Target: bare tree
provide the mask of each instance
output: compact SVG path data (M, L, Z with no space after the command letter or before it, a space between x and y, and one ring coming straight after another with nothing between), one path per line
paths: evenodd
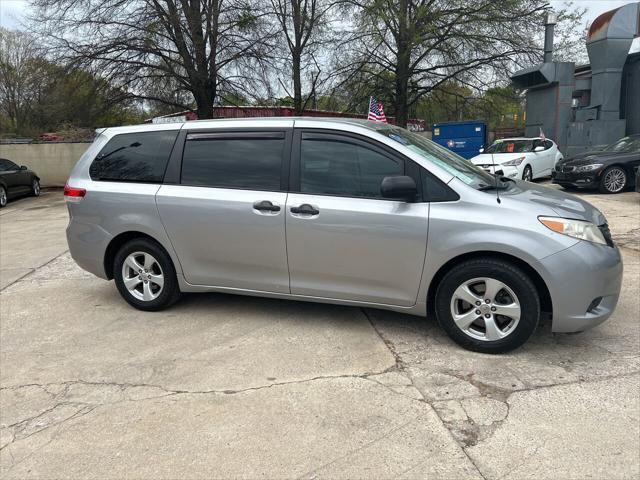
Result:
M70 64L99 68L104 78L141 98L160 102L182 108L193 107L185 101L184 93L188 92L195 103L199 118L212 118L214 103L223 91L242 87L242 77L248 63L263 56L264 36L271 34L263 15L253 9L251 0L31 0L36 8L31 20L35 30L45 36L50 54ZM158 95L152 85L174 85L175 91Z
M0 27L0 110L9 120L14 131L21 131L28 119L32 104L37 94L36 86L39 68L36 61L37 57L33 39L23 33L11 31Z
M462 84L477 87L489 85L495 82L501 72L513 70L516 65L529 65L539 59L541 50L537 42L543 23L542 18L549 5L545 0L391 0L349 0L356 12L357 22L352 37L352 54L350 60L358 72L371 82L386 85L382 95L391 100L398 125L406 126L410 107L435 88L454 79Z
M283 42L285 53L281 59L282 63L289 74L289 80L294 87L291 93L285 84L279 77L281 84L289 96L293 98L293 104L296 114L302 114L307 107L310 100L317 94L317 90L322 80L330 76L331 72L323 72L322 69L328 54L327 50L336 42L331 33L332 14L336 12L336 6L342 2L336 0L269 0L272 14L277 21L280 33L278 40ZM303 96L303 82L306 73L308 81L308 93Z

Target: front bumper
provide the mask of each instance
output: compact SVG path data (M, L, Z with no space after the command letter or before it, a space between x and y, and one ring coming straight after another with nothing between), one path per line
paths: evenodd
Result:
M552 170L552 183L576 187L589 188L597 188L600 182L600 177L603 170L575 173L577 172L560 172L556 170Z
M480 165L480 168L489 173L507 177L512 178L521 178L519 170L517 166L508 166L497 164L495 166L491 165Z
M617 247L599 245L584 241L581 241L575 245L541 260L545 281L551 294L553 313L552 328L553 332L577 332L586 330L600 324L609 318L615 309L619 296L622 282L623 266L621 255Z

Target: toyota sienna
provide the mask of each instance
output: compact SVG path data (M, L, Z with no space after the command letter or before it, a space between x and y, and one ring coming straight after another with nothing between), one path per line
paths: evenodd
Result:
M82 268L102 278L114 281L124 299L139 310L156 311L172 305L183 292L220 292L386 309L423 316L430 310L447 334L464 348L487 353L505 352L521 345L534 333L543 312L550 314L554 332L578 332L600 324L612 314L621 289L622 257L612 240L605 217L595 208L574 196L528 182L493 176L422 136L388 124L346 119L273 118L204 121L111 128L99 131L94 142L77 163L64 190L70 216L67 235L71 255Z

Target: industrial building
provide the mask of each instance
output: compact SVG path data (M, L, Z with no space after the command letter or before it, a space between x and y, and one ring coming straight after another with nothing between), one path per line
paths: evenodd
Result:
M556 19L554 14L547 15L543 63L517 72L511 78L515 86L526 90L526 136L538 136L541 130L556 142L565 156L570 156L600 145L609 144L626 135L640 133L640 53L629 53L634 38L640 37L640 2L635 2L607 12L596 18L589 28L586 42L590 65L576 66L574 62L553 62L553 36Z

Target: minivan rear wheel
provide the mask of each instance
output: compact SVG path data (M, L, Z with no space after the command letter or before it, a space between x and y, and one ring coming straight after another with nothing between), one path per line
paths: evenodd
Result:
M436 316L439 324L456 343L470 350L485 353L503 353L514 349L525 343L536 329L540 316L540 300L536 287L526 273L510 262L497 259L486 258L466 261L455 266L443 277L436 291L435 302Z
M113 269L115 283L122 297L135 308L146 311L157 311L168 307L179 299L180 293L172 260L163 248L155 242L146 238L138 238L130 241L123 245L115 255Z

